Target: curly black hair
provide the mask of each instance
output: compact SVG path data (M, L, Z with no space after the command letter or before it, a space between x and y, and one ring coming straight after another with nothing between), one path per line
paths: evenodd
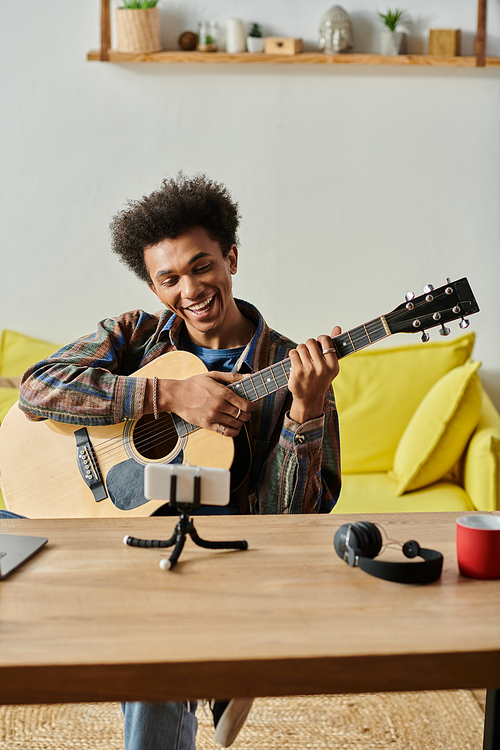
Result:
M181 172L177 177L165 179L159 189L139 200L132 200L127 203L127 207L115 215L110 225L112 240L112 250L120 256L121 261L131 269L141 280L150 284L151 280L144 261L144 251L146 247L156 244L166 239L174 239L195 226L205 227L211 239L219 243L223 257L227 257L232 245L239 243L237 232L240 217L237 203L233 201L226 187L202 174L188 177Z

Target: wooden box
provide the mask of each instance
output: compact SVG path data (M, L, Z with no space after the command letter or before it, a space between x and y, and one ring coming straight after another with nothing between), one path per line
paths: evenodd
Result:
M458 29L429 29L429 46L428 53L431 56L446 57L453 57L460 56L461 50L461 31Z
M302 39L296 38L274 37L265 37L265 46L264 50L266 54L272 54L293 55L303 51L303 46Z

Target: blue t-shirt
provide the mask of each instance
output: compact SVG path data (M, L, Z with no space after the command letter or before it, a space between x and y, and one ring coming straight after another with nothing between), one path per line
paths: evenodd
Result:
M193 343L187 332L183 331L181 336L182 348L192 353L202 360L209 371L230 372L234 369L238 360L246 347L244 346L228 349L212 349L201 347Z
M211 349L199 346L193 343L184 328L181 334L181 344L183 349L192 353L202 360L209 371L230 372L234 369L238 360L246 347L246 346L237 347L232 349ZM232 495L227 506L215 506L203 505L197 510L193 511L193 515L219 515L240 514L240 509L236 496Z

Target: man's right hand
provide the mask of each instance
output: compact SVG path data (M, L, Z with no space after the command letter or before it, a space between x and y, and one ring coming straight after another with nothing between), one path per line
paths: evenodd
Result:
M184 380L158 379L157 404L159 412L173 412L189 423L218 432L228 437L237 437L243 425L258 408L256 403L248 401L235 394L226 386L241 380L241 375L233 373L210 372L190 377ZM153 380L148 378L145 403L145 413L153 413Z

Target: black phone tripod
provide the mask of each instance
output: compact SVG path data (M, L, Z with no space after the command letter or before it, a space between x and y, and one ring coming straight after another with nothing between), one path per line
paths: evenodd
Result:
M168 540L146 540L128 536L124 537L124 543L130 546L149 548L165 548L175 546L171 556L160 561L160 567L164 570L171 570L177 562L185 544L187 534L189 534L194 543L202 548L222 550L220 549L244 550L248 549L248 542L243 540L226 542L205 540L199 536L190 515L191 511L201 506L201 476L194 476L194 494L192 503L176 503L176 487L177 477L173 474L170 479L170 506L178 512L180 517L172 535Z

